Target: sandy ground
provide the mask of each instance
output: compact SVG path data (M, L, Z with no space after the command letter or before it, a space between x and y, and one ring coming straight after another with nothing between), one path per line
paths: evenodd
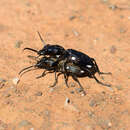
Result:
M0 0L0 100L0 130L130 130L130 87L130 58L130 1L128 0L28 0ZM38 36L37 31L39 31L47 43L58 44L66 48L72 48L83 52L94 58L102 71L108 72L112 72L112 76L96 76L103 82L112 84L111 88L106 87L96 83L94 79L85 78L79 79L86 92L86 96L82 96L78 91L79 86L70 77L69 81L70 89L65 86L63 75L59 77L59 82L55 88L48 88L54 81L54 74L49 74L43 78L36 80L36 76L40 75L44 70L38 70L27 73L21 78L18 84L15 84L14 79L18 77L19 78L18 72L23 68L33 64L33 61L26 56L31 55L36 56L33 52L27 51L23 52L23 48L30 47L38 50L42 48L43 46ZM69 99L70 103L65 102Z

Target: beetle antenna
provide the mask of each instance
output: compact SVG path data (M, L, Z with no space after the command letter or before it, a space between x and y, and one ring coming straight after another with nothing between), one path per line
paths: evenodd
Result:
M30 68L35 67L36 66L30 66L28 67L27 67L23 69L19 72L19 75L24 71Z
M38 53L38 51L34 49L30 48L24 48L23 51L26 50L30 50L34 52Z
M24 76L22 75L30 71L38 69L39 68L34 68L32 69L28 69L28 70L23 72L20 76L20 77Z
M46 44L41 35L39 32L40 31L37 31L38 35L39 35L40 39L44 45L45 47Z

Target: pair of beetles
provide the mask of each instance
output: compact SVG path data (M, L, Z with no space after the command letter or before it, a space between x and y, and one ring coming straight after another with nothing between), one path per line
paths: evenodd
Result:
M35 65L30 66L23 69L19 72L19 75L22 75L27 72L36 69L44 69L44 72L39 76L35 78L40 78L45 76L48 73L55 73L55 82L49 87L53 87L57 84L58 80L58 78L62 73L64 76L65 82L67 87L69 87L68 83L68 79L70 75L80 86L80 91L84 92L84 90L78 79L78 78L85 77L93 78L97 81L96 82L102 85L110 87L112 85L103 83L96 78L95 74L98 73L99 75L104 74L111 74L109 71L108 73L102 72L100 71L98 66L95 60L87 55L79 51L72 49L64 49L62 46L58 45L54 45L46 44L38 31L38 34L41 40L44 45L42 49L38 51L34 49L30 48L24 48L24 50L29 50L37 53L38 56L36 57L37 61Z

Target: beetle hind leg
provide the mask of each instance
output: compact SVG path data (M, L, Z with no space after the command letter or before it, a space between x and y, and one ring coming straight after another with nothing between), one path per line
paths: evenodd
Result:
M111 85L109 84L102 83L102 82L98 80L94 75L93 77L96 81L98 83L104 86L111 87Z
M97 71L99 75L103 74L106 75L104 74L108 75L112 75L112 73L110 72L102 72L100 71L98 66L95 60L96 59L91 58L94 63L96 71Z
M83 87L82 86L79 81L77 77L76 76L72 76L73 79L79 84L80 88L80 92L83 92L84 94L85 96L86 94Z

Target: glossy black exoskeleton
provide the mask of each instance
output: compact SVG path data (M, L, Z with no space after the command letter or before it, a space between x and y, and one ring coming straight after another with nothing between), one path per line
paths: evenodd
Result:
M48 71L50 71L50 73L56 71L56 66L52 65L55 63L56 59L57 58L53 59L55 58L45 57L41 57L43 58L38 59L36 64L25 68L20 71L19 74L20 75L22 76L23 74L32 70L41 69L45 69L45 70L42 75L43 76L38 76L37 78L44 76L44 74Z
M53 73L54 71L55 75L55 81L53 85L50 87L54 87L57 84L59 75L63 74L64 76L65 82L68 88L69 84L68 86L68 79L70 75L79 85L81 89L81 91L85 91L84 90L78 79L78 78L87 77L93 78L99 83L105 86L109 86L108 87L111 85L105 84L103 83L98 80L95 76L96 70L92 72L90 70L84 69L84 66L83 68L77 65L72 62L68 62L67 59L61 60L54 65L54 63L56 63L57 58L47 57L42 57L41 59L37 61L37 62L34 66L30 66L21 70L19 73L19 74L23 74L29 71L34 70L29 68L40 69L45 69L41 76L36 77L39 78L40 78L44 76L48 73ZM56 72L58 72L57 76L56 73ZM26 70L28 71L25 71Z
M99 68L94 58L92 58L85 54L79 51L72 49L68 49L67 51L68 55L67 58L67 62L70 62L78 66L82 69L86 71L88 71L89 75L88 73L88 77L91 77L89 78L93 77L93 75L97 72L99 74L110 74L112 73L108 73L100 72Z
M42 75L37 77L38 78L40 78L46 75L46 71L48 73L55 73L55 83L51 86L55 86L58 80L58 76L62 74L64 74L65 82L68 87L68 82L67 84L68 78L69 76L73 76L72 77L79 85L82 89L83 91L83 88L78 79L78 78L85 77L93 78L99 83L105 86L111 87L110 86L110 85L100 82L95 76L96 73L101 74L112 74L110 73L105 73L100 71L98 66L95 60L87 55L79 51L73 49L69 49L65 50L62 46L57 45L53 45L47 44L48 45L44 45L44 47L42 49L38 51L34 49L30 48L24 48L24 50L30 50L35 52L39 55L38 56L41 56L37 62L34 66L30 66L21 70L19 74L23 74L34 69L45 69L45 70ZM45 43L41 36L39 32L38 33L38 34L43 44L46 44ZM56 75L57 71L59 73ZM37 58L39 57L35 57ZM28 71L25 71L26 70Z
M46 44L44 40L42 38L39 32L38 33L38 34L44 46L41 50L38 51L34 49L30 48L24 48L24 50L30 50L35 52L40 56L45 56L56 57L57 59L61 57L60 56L64 55L66 53L65 49L61 46L60 45L56 45Z

